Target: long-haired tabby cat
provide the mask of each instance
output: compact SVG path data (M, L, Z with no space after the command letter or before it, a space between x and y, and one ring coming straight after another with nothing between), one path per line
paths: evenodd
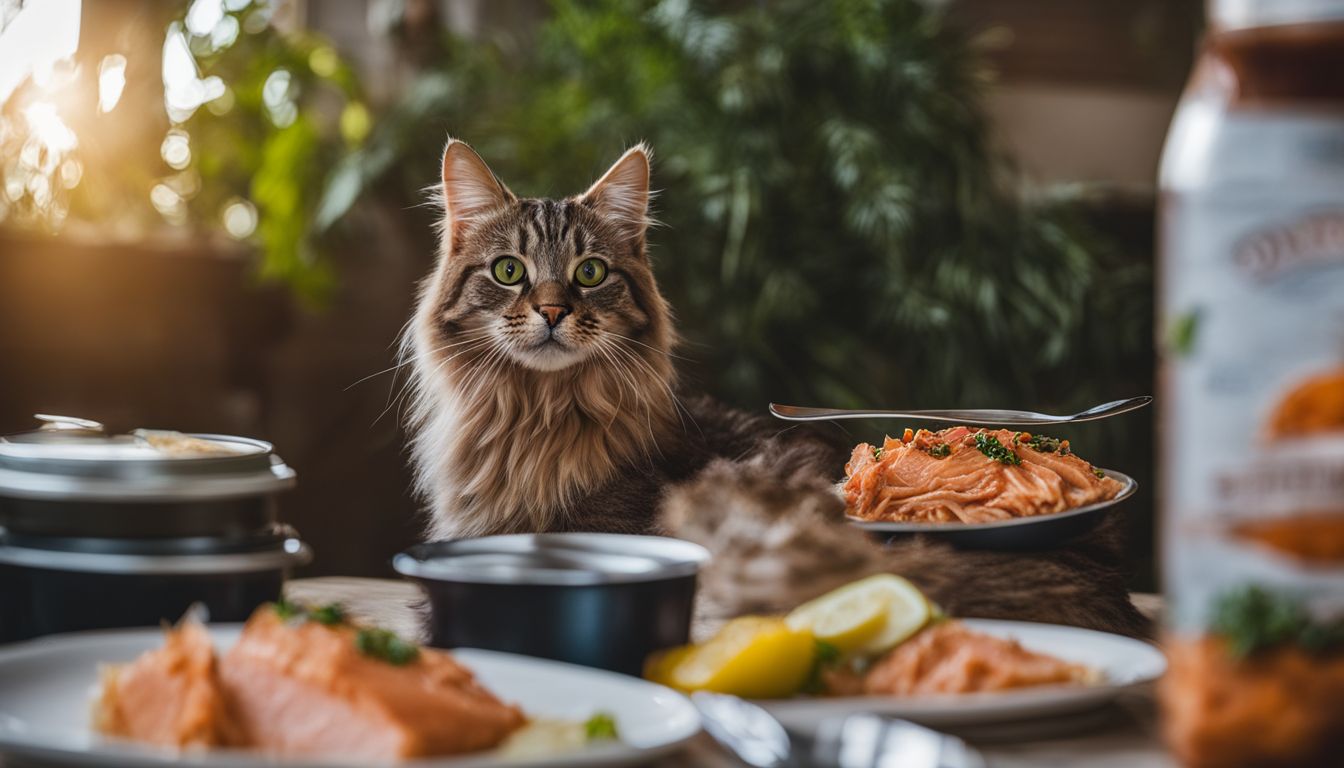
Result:
M645 241L649 220L650 151L641 144L630 149L584 193L563 200L518 198L463 141L449 140L442 166L443 221L439 264L422 285L419 303L404 344L415 394L409 420L419 489L429 504L431 537L443 538L530 531L593 531L670 534L701 541L715 554L702 582L702 616L782 610L849 579L878 570L893 570L910 577L953 614L1053 621L1138 634L1146 624L1127 599L1114 525L1063 551L1024 554L963 552L917 538L882 549L843 521L843 505L832 488L842 471L848 448L812 431L792 429L678 391L672 353L676 338L672 315L656 284Z

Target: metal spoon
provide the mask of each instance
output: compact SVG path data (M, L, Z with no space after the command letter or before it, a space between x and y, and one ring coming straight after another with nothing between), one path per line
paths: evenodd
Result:
M799 756L793 754L792 740L781 724L760 706L735 696L700 691L692 694L690 698L700 714L705 731L724 748L745 764L754 768L779 768L799 764Z
M768 408L773 416L790 421L810 421L840 419L883 418L900 418L920 420L944 421L983 425L1024 425L1057 424L1098 420L1141 408L1152 402L1152 396L1141 396L1101 404L1072 415L1054 415L1028 411L988 409L933 410L911 410L907 411L822 408L794 406L771 403Z
M905 768L986 768L986 761L980 753L959 739L906 721L861 713L822 719L814 738L791 736L777 719L759 705L734 696L700 691L692 694L691 699L701 715L704 728L712 738L744 764L757 768L883 768L890 766Z

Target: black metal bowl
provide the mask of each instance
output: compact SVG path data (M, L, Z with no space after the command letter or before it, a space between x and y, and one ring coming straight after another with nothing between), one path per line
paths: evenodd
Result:
M880 541L887 542L908 536L919 535L941 540L962 548L973 549L1019 551L1055 548L1092 530L1113 509L1137 490L1137 483L1128 475L1112 470L1104 470L1106 475L1122 483L1122 490L1112 499L1054 514L1041 515L980 524L952 523L922 523L874 522L855 517L848 518L851 524L861 528Z
M669 538L607 534L558 533L496 536L421 544L395 556L394 569L422 585L430 603L429 644L442 648L473 647L531 655L638 675L649 652L688 642L697 572L710 553L696 544Z

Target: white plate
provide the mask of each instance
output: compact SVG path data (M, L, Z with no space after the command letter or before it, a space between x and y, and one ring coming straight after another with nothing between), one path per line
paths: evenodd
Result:
M1090 710L1107 704L1123 692L1155 681L1166 669L1165 657L1154 645L1122 636L1072 627L1034 623L965 618L962 622L972 629L992 635L1018 640L1024 648L1089 666L1100 671L1104 679L1100 683L1084 686L1049 686L990 693L910 697L883 696L877 697L803 698L759 702L788 728L805 733L814 733L818 723L825 718L860 712L880 713L938 727L962 727L1059 716Z
M102 737L89 728L90 699L101 663L130 661L142 652L162 645L162 632L156 628L75 633L0 648L0 753L48 759L63 765L112 766L183 764L208 768L249 768L279 764L292 768L343 763L269 759L255 753L223 750L183 755ZM518 704L530 717L582 720L601 710L614 715L622 741L570 754L525 761L505 760L488 752L465 757L406 762L397 765L445 768L483 768L506 765L545 768L636 765L670 752L700 731L699 716L687 698L669 689L624 675L557 662L483 650L461 649L454 655L502 700ZM211 633L220 649L233 645L241 628L237 625L211 625Z

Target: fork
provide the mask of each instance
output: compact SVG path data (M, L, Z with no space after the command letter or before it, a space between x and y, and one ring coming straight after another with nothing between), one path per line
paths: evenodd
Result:
M1151 404L1153 397L1145 395L1101 404L1071 415L1057 415L1017 410L984 409L924 410L872 410L804 407L770 403L769 412L778 418L793 421L810 421L840 419L891 418L957 422L984 425L1026 425L1057 424L1098 420L1135 410Z

